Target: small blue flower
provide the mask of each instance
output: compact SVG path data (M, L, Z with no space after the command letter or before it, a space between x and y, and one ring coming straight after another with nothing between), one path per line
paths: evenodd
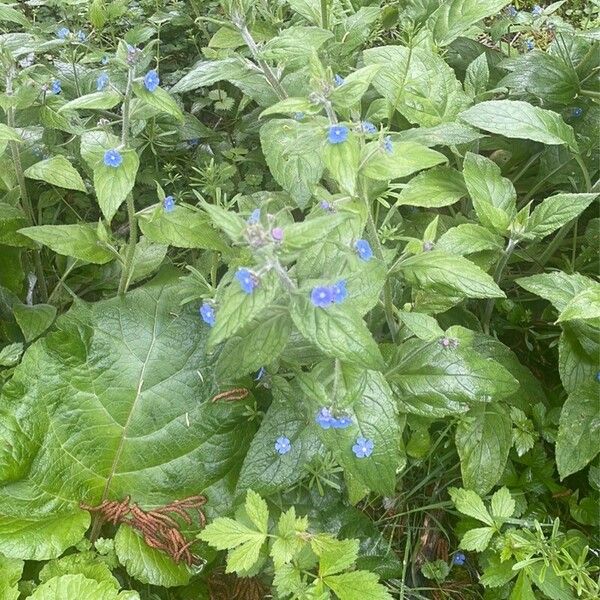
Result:
M117 168L122 164L123 160L121 155L119 151L115 149L110 149L105 152L104 156L103 161L105 165L110 167Z
M349 131L347 127L343 125L333 125L329 127L328 138L328 142L332 144L337 144L345 142L348 139Z
M368 121L362 121L360 125L360 129L363 133L368 134L372 134L377 133L377 129L374 124Z
M281 455L288 453L291 449L291 443L288 438L284 436L280 436L275 443L275 450Z
M144 85L146 89L150 92L154 92L158 87L160 83L160 79L158 74L156 70L150 70L145 74L144 79Z
M338 87L344 83L344 78L339 75L340 74L336 74L334 77L334 83L336 87Z
M255 224L259 222L261 212L259 208L255 208L247 220L248 225L249 224Z
M70 31L67 27L63 27L58 30L56 34L59 39L65 39L70 35Z
M339 280L333 287L333 303L340 303L344 301L347 296L346 281L344 280Z
M452 560L453 564L461 566L464 565L464 564L466 560L466 556L462 552L458 552L453 556Z
M300 121L304 119L305 114L302 112L298 112L294 113L293 117L296 121Z
M334 426L335 419L332 414L330 409L323 407L317 414L315 420L320 427L324 429L328 429Z
M576 118L580 118L581 117L583 113L583 109L580 107L574 107L571 112L572 117Z
M367 439L361 436L357 438L356 443L352 447L353 452L357 458L362 458L369 457L372 453L374 446L373 440Z
M393 144L390 136L385 136L383 143L383 147L386 153L391 154L392 154L393 150Z
M77 37L78 41L83 42L86 40L87 36L85 32L81 30L78 30L76 33L76 39Z
M330 305L334 302L334 295L333 288L324 286L318 286L314 287L311 293L311 301L314 306L319 307L326 307Z
M543 12L543 8L539 5L534 5L534 6L531 11L532 15L538 17L536 16L541 16Z
M600 383L600 371L597 372L595 377L596 381Z
M525 43L525 48L526 46L527 51L532 51L535 47L535 42L531 40L527 40Z
M332 425L334 429L345 429L353 424L352 418L348 415L342 415L341 417L335 418Z
M238 281L243 292L247 294L251 294L258 284L257 278L250 270L243 268L236 271L235 277Z
M203 321L211 327L215 325L216 320L216 316L214 308L212 304L208 302L204 302L201 307L199 311L201 317Z
M109 77L107 73L103 72L98 76L96 84L97 91L103 91L108 85L109 81Z
M54 80L51 85L51 90L54 94L59 95L62 91L62 89L60 80Z
M169 195L164 198L163 203L163 207L165 211L165 212L169 213L174 211L175 207L175 198L171 195Z
M107 65L109 62L109 57L108 55L104 55L100 61L102 65Z
M254 380L257 381L261 380L264 376L266 372L266 370L264 366L263 366L258 371Z
M515 17L518 13L518 12L515 6L511 5L509 5L506 9L506 13L511 17Z
M360 259L364 261L369 261L373 257L373 253L370 245L368 241L363 239L360 239L355 242L354 246L357 253Z
M328 212L332 212L333 210L333 206L328 201L324 200L323 199L320 203L320 208Z

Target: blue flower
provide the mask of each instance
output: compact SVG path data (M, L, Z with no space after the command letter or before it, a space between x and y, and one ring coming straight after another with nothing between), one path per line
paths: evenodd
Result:
M333 287L333 303L342 303L347 296L346 281L344 280L339 280Z
M393 144L391 139L390 136L385 136L383 143L383 147L386 153L391 154L392 154L393 150Z
M158 74L156 70L149 70L145 75L143 80L145 88L150 92L154 92L158 87L160 83L160 79Z
M332 414L330 409L323 407L317 414L315 419L316 423L324 429L328 429L334 426L335 419Z
M117 168L122 164L123 160L121 155L119 151L115 149L110 149L105 152L104 156L103 161L105 165L110 167Z
M59 39L65 39L70 35L70 31L67 27L63 27L58 30L56 34Z
M511 17L515 17L516 16L518 12L516 8L512 5L509 5L506 9L507 14Z
M374 124L368 121L364 121L360 123L360 128L362 132L368 134L372 134L377 133L377 129Z
M260 214L261 212L259 208L255 208L247 220L248 225L249 224L255 224L259 222L260 218Z
M337 87L343 84L345 79L338 74L337 73L334 77L334 83L336 87Z
M352 418L348 415L342 415L342 416L334 419L332 426L336 429L345 429L353 424Z
M54 80L51 85L51 90L54 94L59 95L62 91L62 89L60 80Z
M333 211L333 209L332 204L325 200L322 200L320 203L320 207L324 210L329 212Z
M109 77L107 73L103 72L98 76L96 84L97 90L97 91L101 91L105 89L107 86L109 82Z
M373 440L367 439L361 436L357 438L356 443L352 447L353 452L357 458L362 458L369 457L372 453L374 446Z
M453 556L452 560L453 564L461 566L464 565L464 564L466 560L466 556L462 552L458 552Z
M87 36L85 32L81 30L78 30L76 33L76 39L77 37L78 41L83 42L85 41Z
M275 450L281 455L288 453L291 449L291 443L288 438L284 436L280 436L275 443Z
M263 378L266 372L266 370L264 366L260 368L256 375L255 380L256 381L258 381Z
M572 117L577 118L581 117L583 113L583 109L580 107L574 107L571 112Z
M109 62L109 57L108 55L104 55L100 61L102 65L107 65Z
M349 130L346 126L342 125L333 125L329 127L328 138L328 142L332 144L337 144L345 142L347 139L349 134Z
M525 46L528 51L530 51L534 49L535 47L535 42L531 40L527 40L525 43Z
M600 371L597 372L595 377L596 381L600 383Z
M531 11L532 15L535 16L541 16L543 12L543 8L539 5L534 5L534 6Z
M303 112L297 112L295 113L294 113L293 117L296 121L300 121L303 120L304 116L305 116Z
M204 302L201 307L199 311L201 317L203 321L211 327L215 325L216 320L216 316L214 308L212 304L207 302Z
M373 253L370 245L368 241L363 239L360 239L355 242L354 246L357 253L360 259L364 261L369 261L373 257Z
M164 198L163 202L163 206L164 210L168 213L172 212L175 208L175 200L173 196L169 195Z
M326 307L333 303L334 299L334 295L333 288L325 286L318 286L314 287L311 293L311 301L314 306L319 307Z
M238 281L243 292L247 294L251 294L258 284L258 281L255 275L247 269L243 268L236 271L235 277Z

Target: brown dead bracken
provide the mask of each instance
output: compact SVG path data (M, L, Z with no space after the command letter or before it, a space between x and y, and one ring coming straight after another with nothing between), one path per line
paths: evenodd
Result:
M249 390L242 388L235 388L218 394L213 397L211 401L214 403L220 400L227 401L234 401L241 400L247 397L249 393Z
M198 524L201 528L205 526L206 520L205 516L201 509L207 501L206 496L196 495L147 511L143 510L136 503L131 504L129 495L121 500L105 500L96 507L81 503L81 508L90 512L98 514L105 521L115 525L123 524L128 525L138 531L142 536L147 545L165 552L177 563L183 561L190 566L199 563L200 559L192 554L190 548L196 540L188 541L181 532L179 524L172 515L176 515L188 525L192 525L195 521L190 515L190 511L196 511L198 516Z

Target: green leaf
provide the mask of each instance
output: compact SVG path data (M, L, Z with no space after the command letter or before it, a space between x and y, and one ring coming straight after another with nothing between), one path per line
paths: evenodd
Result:
M57 155L49 159L36 163L24 171L24 175L31 179L41 180L56 186L69 189L87 192L85 185L81 177L77 171L65 157L61 155Z
M276 569L289 562L301 551L304 546L305 542L302 535L308 530L308 519L305 517L301 518L297 518L294 506L291 506L287 511L282 513L278 522L277 536L272 545L271 553Z
M65 112L71 110L90 110L94 109L101 110L108 110L113 108L119 104L122 100L122 95L116 90L110 89L104 91L96 92L82 96L68 102L60 107L58 112Z
M547 568L542 561L527 566L527 571L531 580L546 596L552 600L574 600L579 596L576 596L571 587L564 577L557 575L552 567L548 568Z
M257 538L248 541L229 551L227 555L227 566L225 572L228 573L236 572L243 575L254 567L259 559L265 538L261 539Z
M130 278L130 282L137 282L148 277L158 271L164 260L168 250L168 246L156 244L152 242L144 236L141 236L135 247L133 263L133 268Z
M56 253L67 256L71 256L80 260L96 264L104 264L113 260L115 256L98 236L97 229L93 224L80 223L71 225L44 225L24 228L19 230L20 233L37 242L47 246Z
M323 161L331 177L338 183L341 192L354 196L356 192L356 181L358 173L360 154L359 141L356 135L350 131L348 138L345 142L338 144L326 144L323 153Z
M293 298L291 309L291 315L295 325L303 336L314 344L326 355L346 361L353 364L377 370L383 366L383 360L380 352L369 330L359 315L347 307L334 305L326 308L316 307L311 303L307 293Z
M2 123L0 123L0 141L4 142L13 141L18 143L22 143L23 141L17 130Z
M139 595L135 592L119 592L108 582L100 582L86 578L84 575L78 574L66 575L54 578L36 588L29 598L32 600L55 600L59 598L84 598L87 600L139 600Z
M332 91L329 97L335 108L340 109L348 109L359 103L362 97L369 87L373 79L382 66L378 64L364 67L353 72L346 76L343 83Z
M509 0L450 0L440 5L427 21L427 27L432 33L435 43L442 47L447 46L460 36L468 36L474 25L486 18L499 13L503 7L509 4Z
M459 172L448 167L441 166L433 168L415 176L407 183L398 196L397 205L420 206L430 208L437 208L453 204L466 195L466 190L463 177Z
M241 288L238 281L234 279L217 295L217 307L216 322L210 333L208 346L212 348L235 334L255 318L266 308L277 299L281 292L281 287L278 277L271 271L260 277L258 286L249 294L245 293Z
M578 148L573 129L565 123L560 115L552 111L543 109L523 101L503 100L493 100L480 103L461 113L460 118L472 125L481 129L510 138L527 139L550 145L568 145L571 150L577 152Z
M324 137L323 129L312 124L300 122L290 119L280 119L267 122L260 129L261 146L270 170L274 178L285 190L289 192L300 208L305 208L316 184L320 181L324 167L322 158Z
M6 21L15 23L21 25L26 29L30 28L30 23L21 12L8 6L4 4L0 4L0 21Z
M276 103L262 111L259 117L261 119L268 115L279 114L284 114L293 115L297 113L303 113L312 114L319 111L319 107L303 97L289 97Z
M595 285L579 293L570 300L558 317L557 322L563 322L578 319L586 320L600 318L600 284L596 283Z
M446 157L442 154L413 142L394 142L390 154L382 147L379 141L367 143L363 148L361 158L362 169L361 173L370 178L378 180L390 180L405 177L417 171L429 168L443 162L447 161Z
M427 314L415 312L408 312L400 311L398 314L400 319L417 338L424 341L430 341L442 339L444 332L438 324L435 318Z
M600 434L600 417L598 411L598 383L593 381L579 387L570 394L562 407L556 443L556 459L558 470L561 480L570 475L584 468L599 452L598 438Z
M48 304L39 304L31 306L23 304L14 304L13 309L14 315L17 322L23 333L26 342L30 342L41 335L54 321L57 312L56 307Z
M245 505L245 510L250 520L259 531L264 534L267 535L269 513L267 503L261 497L261 496L252 490L248 490Z
M30 222L25 214L20 208L4 203L0 203L0 244L18 247L35 247L35 245L30 239L18 232L21 228L26 227Z
M577 273L569 274L559 271L538 274L529 277L519 278L516 281L519 285L528 291L541 297L547 300L561 313L572 299L581 292L594 286L597 283L592 279Z
M231 240L236 242L240 241L247 224L238 213L227 210L219 206L203 202L202 207L208 214L214 225L225 233Z
M430 127L418 127L399 132L396 135L400 141L413 142L429 147L436 146L449 146L461 144L466 144L480 139L485 136L475 129L467 125L460 123L442 123L438 125Z
M317 27L296 26L292 25L271 39L261 48L260 53L261 57L265 59L284 63L292 69L296 69L305 66L309 59L322 45L333 37L333 32Z
M438 250L434 250L410 257L401 263L400 270L405 279L413 286L426 287L433 287L437 292L452 295L460 295L471 298L505 297L504 293L489 275L473 263L464 257L447 254Z
M495 530L491 527L481 527L477 528L471 529L465 533L460 542L460 548L469 551L483 552L488 546L494 534Z
M379 93L410 122L425 127L432 127L441 123L454 121L459 113L468 105L468 99L454 72L442 58L423 48L418 47L408 48L398 45L369 48L363 54L365 65L379 64L383 66L373 79L373 84Z
M465 90L469 96L474 97L485 92L489 83L489 67L486 52L482 52L479 56L472 61L467 67L464 82L464 86Z
M497 403L493 402L488 404L481 404L474 407L462 419L457 427L455 440L461 463L462 476L465 487L475 490L480 494L485 494L498 482L504 471L510 449L512 445L512 424L508 409Z
M521 570L519 574L511 593L509 600L536 600L536 597L532 589L531 583L525 570Z
M55 322L53 331L29 347L10 381L2 387L0 430L4 442L0 447L0 551L11 556L38 560L54 558L82 539L90 523L90 512L80 509L80 502L95 506L106 499L119 500L127 497L146 510L207 490L239 467L255 429L243 416L244 405L209 402L216 392L212 361L205 354L207 328L199 327L196 306L181 306L187 292L180 285L177 272L164 272L153 281L123 296L94 303L78 302ZM209 508L218 515L219 506L209 492Z
M334 592L340 600L363 600L367 598L370 600L392 600L392 597L383 585L378 582L378 576L372 572L359 570L339 575L332 575L324 578L323 580L326 586Z
M180 586L188 583L192 573L184 562L178 564L162 551L149 547L139 535L131 527L121 524L114 539L114 546L119 561L125 568L129 575L144 584L168 587Z
M501 561L499 555L491 555L485 568L479 580L482 585L487 588L494 588L503 586L516 576L517 573L512 568L515 563L511 560Z
M494 519L501 522L504 522L513 516L516 506L515 502L512 498L510 492L506 487L503 487L494 493L491 500L491 513Z
M309 217L303 221L294 223L285 227L284 234L284 238L281 246L283 251L293 253L312 247L317 241L325 241L330 238L330 233L341 225L351 217L347 212L337 212L334 214L330 214L323 216Z
M202 532L197 537L219 550L231 549L248 542L258 541L262 544L266 537L264 533L253 529L233 519L225 517L221 517L206 526Z
M592 381L598 370L598 366L596 356L588 352L582 345L576 331L569 327L569 323L563 323L563 332L559 340L559 362L558 364L561 381L567 393L571 393L580 385L588 381Z
M321 534L316 536L311 542L311 547L313 551L319 558L319 576L322 577L339 573L348 569L355 563L358 556L359 546L359 539L349 539L339 540L325 534Z
M528 237L532 237L536 239L540 239L545 237L581 214L592 202L599 194L558 194L544 200L535 207L527 223L525 232Z
M113 560L112 556L108 560L91 550L66 555L60 558L48 561L43 567L39 573L39 577L40 583L44 583L55 577L79 574L84 575L86 578L95 580L99 582L109 582L117 591L120 587L119 581L113 576L107 563ZM111 545L114 541L110 540Z
M18 559L8 558L0 554L0 597L4 600L18 600L20 596L20 592L18 587L18 583L21 578L24 565L24 561Z
M163 113L167 114L173 117L178 121L183 122L184 118L182 111L171 95L167 91L160 87L156 88L153 92L148 91L142 84L136 82L133 86L134 93L141 101Z
M149 214L145 213L140 214L139 219L140 229L148 239L160 244L168 245L180 248L200 248L226 252L228 247L204 214L195 209L184 204L179 204L170 212L164 211L161 205Z
M517 212L516 201L516 192L511 181L501 176L500 168L490 159L468 152L465 156L463 167L463 176L476 213L481 223L489 229L504 233L511 222L516 216Z
M493 519L484 504L481 498L476 492L459 488L450 488L449 493L453 502L460 513L473 518L490 526L494 525Z
M464 223L448 230L440 237L436 243L436 249L452 254L463 255L479 252L486 250L502 250L504 246L502 238L488 229L476 224Z

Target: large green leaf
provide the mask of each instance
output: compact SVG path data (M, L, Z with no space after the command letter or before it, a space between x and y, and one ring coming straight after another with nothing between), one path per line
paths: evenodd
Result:
M89 579L81 574L75 574L71 575L64 575L53 578L36 588L34 592L29 598L33 600L83 599L90 600L139 600L139 596L136 592L126 591L120 592L113 587L109 582L99 582L93 579Z
M463 176L456 170L443 166L439 166L419 174L409 181L398 196L397 204L402 205L418 206L430 208L436 208L446 206L456 202L466 195L466 190Z
M215 392L212 363L204 353L207 329L200 326L195 307L181 307L184 292L177 283L177 273L166 273L126 296L91 304L79 302L56 322L55 331L29 348L10 382L2 390L0 421L0 549L5 555L39 560L56 557L81 539L90 522L90 514L79 507L80 502L95 505L106 499L121 499L127 496L146 509L202 492L236 468L248 446L253 427L242 418L243 405L207 402Z
M566 124L558 113L540 108L523 101L501 100L493 100L480 103L461 113L460 117L469 124L484 130L511 138L534 140L549 145L568 145L572 150L577 151L578 147L572 127Z
M564 310L569 302L578 294L583 291L592 287L596 282L592 279L578 273L568 274L561 271L554 271L517 279L516 282L526 290L547 300L560 312Z
M24 565L24 561L19 559L7 558L0 554L0 597L4 600L18 600L20 593L18 587L18 583L21 578Z
M133 87L135 95L143 102L162 112L174 117L178 121L183 122L184 118L183 112L171 95L167 91L160 87L156 88L153 92L148 91L144 86L136 82Z
M70 101L60 107L59 112L61 112L78 109L92 110L93 109L103 110L111 109L121 102L122 96L119 92L113 89L110 89L85 95Z
M51 158L36 163L24 171L24 175L29 178L43 181L59 187L86 192L86 187L80 175L67 159L63 155L58 155Z

